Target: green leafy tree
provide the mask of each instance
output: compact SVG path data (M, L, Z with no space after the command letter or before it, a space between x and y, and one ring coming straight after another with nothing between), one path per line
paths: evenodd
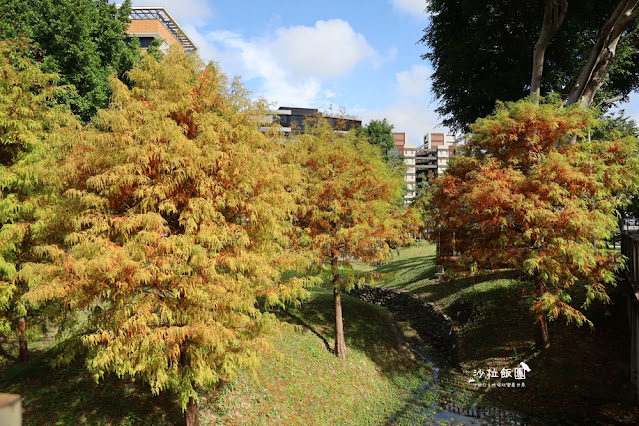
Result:
M293 301L306 294L303 278L281 279L282 271L298 268L304 257L286 248L291 216L296 211L295 192L289 191L297 176L291 167L282 165L273 154L276 143L257 130L267 109L251 101L238 80L230 82L213 63L206 66L173 47L160 63L150 56L129 73L135 87L129 89L117 79L112 82L113 100L109 109L99 111L85 135L84 143L75 145L73 154L62 168L67 187L65 204L61 206L73 228L62 245L53 244L40 248L49 261L25 266L19 274L33 283L27 298L33 305L55 297L75 311L88 315L80 343L88 350L87 365L97 380L109 372L136 377L148 382L154 394L164 390L177 392L188 425L198 424L197 407L198 390L213 386L233 376L239 368L254 368L266 343L264 335L278 324L274 316L259 310L258 300L270 305Z
M593 139L617 139L625 137L639 137L639 128L634 120L627 116L623 110L613 113L602 114L599 118L597 124L592 128L591 137Z
M361 127L357 129L358 135L362 136L371 144L379 147L385 159L388 159L388 151L395 148L392 132L395 127L384 118L383 120L371 120L369 124Z
M441 257L439 261L453 271L474 272L487 269L512 268L527 278L534 296L530 302L537 326L536 345L541 350L550 346L546 320L563 316L570 322L591 324L582 311L594 300L608 301L607 286L614 285L614 267L620 255L606 243L616 232L616 209L625 202L619 195L622 191L636 190L638 183L637 138L629 137L608 141L580 141L573 143L565 136L574 134L585 137L587 130L593 123L591 112L575 107L563 108L561 102L551 101L537 105L530 98L516 103L500 104L494 113L470 126L473 134L451 162L445 174L433 182L429 201L426 205L431 228L452 239L452 247L458 256ZM571 303L577 286L585 288L586 297L580 307Z
M548 0L536 2L522 2L510 0L429 0L428 5L431 21L421 40L430 50L422 56L433 64L434 71L432 75L433 90L441 103L437 110L445 119L443 123L453 129L467 131L474 121L491 113L497 100L514 101L533 93L541 94L558 93L572 103L585 101L589 106L598 90L600 98L609 98L619 95L625 96L638 88L637 35L637 0Z
M55 86L57 75L43 73L40 68L20 54L29 47L22 41L0 41L0 336L9 336L15 331L19 342L19 359L25 363L29 358L28 336L45 323L40 311L26 303L21 296L28 290L28 282L18 279L17 272L22 264L34 258L33 248L47 234L47 224L51 218L52 205L56 198L56 185L49 170L64 145L69 143L77 132L78 126L70 112L54 104L54 94L62 89Z
M117 73L121 78L141 56L138 42L127 43L126 29L129 22L130 8L130 0L125 0L120 7L105 0L5 0L0 3L0 39L14 39L25 37L33 41L34 45L30 54L43 63L43 71L59 74L61 85L73 85L77 91L58 95L60 100L69 103L76 114L86 123L99 109L108 106L110 93L109 79L112 73Z
M389 256L391 249L409 241L407 225L412 223L413 218L409 212L400 210L397 206L402 204L403 179L384 162L378 148L352 132L337 135L325 122L318 125L308 124L306 133L300 135L297 141L286 146L285 156L290 164L301 165L305 179L303 197L298 200L301 207L296 219L298 233L295 239L301 248L312 251L319 267L328 269L333 287L335 314L335 355L341 358L346 356L341 303L341 291L354 287L354 279L349 260L382 261Z

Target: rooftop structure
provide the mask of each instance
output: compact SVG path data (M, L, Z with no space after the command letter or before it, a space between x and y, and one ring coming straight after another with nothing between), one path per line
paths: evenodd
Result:
M321 118L325 119L330 126L337 132L346 132L354 128L361 127L362 121L359 117L350 115L343 115L328 113L321 113L318 109L310 108L288 107L280 107L278 110L272 111L268 121L271 123L278 123L283 127L279 130L288 134L292 132L295 133L304 132L305 124L306 120L314 118L318 120Z
M130 15L131 21L127 33L137 36L140 40L141 48L146 49L150 44L155 39L164 41L167 45L179 44L183 47L185 52L197 51L197 46L186 34L166 10L164 7L133 7Z

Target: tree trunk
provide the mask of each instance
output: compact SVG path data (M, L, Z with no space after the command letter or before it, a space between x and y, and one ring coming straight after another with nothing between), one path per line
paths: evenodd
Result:
M186 426L199 426L200 424L198 414L198 404L195 398L191 397L188 402L186 408L184 415L185 415L185 420Z
M532 76L530 93L538 104L540 93L541 81L544 65L545 52L550 41L554 36L562 24L566 15L568 6L568 0L545 0L544 18L540 36L535 46L533 57Z
M550 346L549 336L547 326L547 321L546 314L540 310L536 314L536 325L535 346L540 350L544 350L549 348ZM546 291L546 286L544 282L535 274L534 280L535 282L535 295L540 299Z
M549 336L547 326L547 320L545 314L541 313L538 317L536 325L535 345L538 349L543 350L548 349L550 346Z
M19 362L25 363L29 361L29 354L28 343L26 333L26 322L25 318L20 318L18 321L18 326L16 332L18 338L19 344Z
M346 348L343 327L343 323L341 299L341 295L339 281L339 277L338 262L336 257L334 257L331 262L333 278L334 304L335 312L335 340L334 355L342 359L346 359Z
M596 93L601 86L616 52L616 48L623 32L639 17L639 10L634 10L639 2L639 0L621 0L617 7L602 29L591 51L589 59L578 78L576 83L568 98L567 105L569 105L579 102L581 106L588 107L592 102Z

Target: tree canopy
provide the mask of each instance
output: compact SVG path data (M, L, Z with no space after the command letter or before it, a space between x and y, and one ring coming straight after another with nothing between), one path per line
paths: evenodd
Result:
M535 46L539 39L547 6L542 2L520 2L512 0L466 1L431 0L427 3L431 21L421 40L430 50L422 56L433 64L434 71L432 75L433 89L441 104L437 110L444 118L444 123L452 129L467 131L474 121L491 113L497 100L514 101L527 96L531 89L531 67ZM620 2L616 0L571 0L565 18L551 38L545 52L543 74L541 78L541 94L556 93L567 99L589 61L595 40L601 35L607 21ZM600 99L621 95L626 96L639 86L639 64L636 60L637 40L637 25L634 21L622 33L621 41L611 51L613 58L610 66L605 67L606 74L601 88Z
M335 346L335 355L344 358L346 351L343 329L340 291L354 286L353 275L347 272L350 268L349 260L382 261L388 257L392 248L409 241L407 226L409 215L398 207L402 205L403 178L384 162L380 150L353 131L346 134L336 133L324 122L317 125L309 125L306 133L299 136L297 141L286 146L285 157L290 164L301 166L304 179L302 197L297 200L301 207L296 216L295 223L297 230L295 241L301 250L312 250L318 266L328 269L334 292L336 341ZM340 272L341 266L346 272Z
M58 191L55 179L50 172L51 167L62 154L61 148L70 144L77 134L78 124L68 109L55 104L54 97L61 89L56 87L57 75L43 73L40 68L22 55L23 50L30 48L23 41L0 41L0 335L5 336L16 331L20 345L20 359L25 362L28 358L27 334L38 329L40 319L33 307L23 300L22 295L28 291L28 283L17 276L17 272L24 263L34 259L34 247L46 237Z
M586 298L579 303L585 309L593 299L608 301L606 287L614 283L614 265L619 253L608 247L607 240L615 234L617 223L615 210L626 201L623 192L638 188L637 138L626 137L611 141L580 141L572 144L566 135L575 134L585 136L588 128L594 124L591 112L575 106L563 109L561 101L551 101L538 106L529 98L516 103L500 104L493 114L471 125L472 135L465 146L459 147L445 174L433 182L429 201L426 205L431 228L440 234L442 241L451 241L449 256L438 259L452 271L476 272L486 269L512 268L526 277L531 286L531 308L538 326L537 345L541 350L549 346L546 319L561 316L578 323L589 322L580 308L571 304L577 285L585 287Z
M389 159L387 152L395 147L394 141L392 133L394 126L388 122L386 118L382 120L371 120L368 125L358 128L358 134L364 137L371 144L379 147L385 159Z
M119 7L107 0L5 0L0 3L0 39L15 39L25 37L34 43L30 53L36 60L41 61L44 72L56 73L60 76L59 85L74 85L76 92L57 93L61 101L69 102L74 112L86 123L98 109L108 107L110 91L109 81L111 73L115 72L122 78L140 57L139 43L127 43L125 31L129 21L130 9L130 0L125 0Z
M229 81L214 64L205 65L173 47L160 63L150 56L130 72L132 90L117 79L112 79L112 103L108 109L100 110L60 170L65 187L65 202L59 207L72 227L64 242L41 246L42 262L27 264L19 274L32 285L26 298L34 305L53 298L59 300L76 314L82 310L88 317L81 324L81 343L87 350L87 366L97 379L108 373L138 377L148 382L154 394L166 389L177 393L189 425L197 423L197 391L231 377L240 367L253 368L266 344L263 335L277 324L275 317L258 309L258 300L270 305L296 300L305 294L303 278L281 279L282 271L299 268L304 256L288 248L289 218L297 209L295 194L289 186L295 184L296 172L275 157L275 142L257 130L267 108L251 101L238 80ZM71 345L65 357L74 356Z

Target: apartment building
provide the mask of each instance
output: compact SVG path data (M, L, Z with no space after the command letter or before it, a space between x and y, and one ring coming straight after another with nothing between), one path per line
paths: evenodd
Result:
M185 52L190 52L197 51L197 47L194 42L190 39L164 7L132 7L130 18L131 22L127 30L127 33L135 36L139 39L142 49L146 50L154 40L161 40L160 49L164 51L168 49L168 46L177 44L182 46Z
M404 156L404 148L406 145L406 133L404 132L393 132L392 134L393 136L394 144L397 149L400 156Z
M434 176L440 176L443 174L447 167L449 159L454 155L455 145L455 136L442 133L427 133L424 137L424 142L423 147L433 150L436 167L434 169Z
M405 178L407 193L405 196L406 203L410 203L415 199L417 190L421 183L428 180L433 177L442 175L446 168L450 159L454 154L455 145L456 141L454 135L447 135L443 133L429 133L424 136L424 144L418 147L406 145L406 137L405 133L397 132L393 134L396 148L388 151L388 155L394 155L402 157L406 167Z

